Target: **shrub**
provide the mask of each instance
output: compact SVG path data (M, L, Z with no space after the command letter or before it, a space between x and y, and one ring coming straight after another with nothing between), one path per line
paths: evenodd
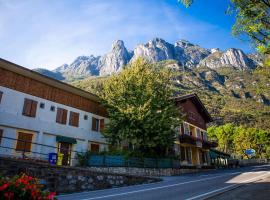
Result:
M43 191L42 192L41 187L38 182L38 179L22 174L24 175L16 176L11 179L0 177L0 199L7 200L19 200L17 199L24 200L56 200L55 196L55 192Z

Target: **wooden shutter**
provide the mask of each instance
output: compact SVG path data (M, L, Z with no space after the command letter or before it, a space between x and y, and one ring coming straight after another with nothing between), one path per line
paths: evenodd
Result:
M79 113L73 112L72 111L70 112L69 125L77 127L79 126Z
M31 104L31 108L30 115L31 117L35 117L36 115L37 105L37 101L33 101L32 99Z
M56 121L57 123L61 123L62 115L62 109L61 108L57 108Z
M63 111L62 120L62 124L66 124L67 120L67 110L63 109L62 113Z
M101 132L104 128L104 119L100 119L100 130Z
M25 99L24 101L24 105L22 114L29 117L35 117L36 115L37 105L37 101L31 100L29 99Z
M31 146L33 134L26 133L20 132L18 134L18 138L16 147L16 151L21 151L30 152L31 150Z
M57 108L56 122L62 124L66 124L67 120L67 110L61 108Z
M31 114L31 100L29 99L25 99L24 102L23 113L22 114L26 116L30 116Z
M93 117L92 118L92 130L97 131L96 129L98 128L95 126L97 126L96 121L97 119Z
M1 92L0 90L0 104L2 99L3 94L2 90Z

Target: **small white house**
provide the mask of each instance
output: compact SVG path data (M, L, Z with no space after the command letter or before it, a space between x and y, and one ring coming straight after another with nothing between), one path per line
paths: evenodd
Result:
M74 87L68 84L61 82L2 59L0 59L0 156L20 156L24 155L31 158L48 160L49 153L63 153L63 158L62 165L68 165L75 164L73 159L75 156L76 152L97 151L107 150L108 146L105 139L100 132L103 128L108 119L106 118L107 114L105 109L101 104L97 96Z

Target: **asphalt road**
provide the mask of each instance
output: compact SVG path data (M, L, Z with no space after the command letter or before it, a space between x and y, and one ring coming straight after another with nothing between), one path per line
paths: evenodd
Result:
M179 200L183 199L190 200L205 199L209 198L213 199L217 199L217 194L229 192L240 186L249 184L250 185L254 184L258 181L270 177L270 165L264 165L262 166L247 167L234 170L217 170L211 173L210 173L176 176L174 177L164 177L164 180L158 183L147 184L125 187L102 190L70 194L58 196L58 200L129 200ZM268 198L270 195L270 190L269 192Z

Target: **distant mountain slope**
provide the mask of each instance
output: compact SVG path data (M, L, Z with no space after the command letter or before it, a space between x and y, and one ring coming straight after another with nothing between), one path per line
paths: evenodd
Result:
M57 80L63 80L66 78L64 77L63 77L62 73L58 72L54 72L43 68L37 68L33 70L41 74L42 74L51 78L53 78Z
M270 91L270 86L269 79L265 76L263 76L255 71L241 71L236 68L221 67L217 69L210 69L206 67L192 68L193 69L186 68L184 69L175 62L171 60L169 61L164 61L157 63L166 67L172 67L175 69L180 71L180 74L175 81L175 87L178 96L179 95L196 92L205 104L214 119L214 124L221 124L229 122L245 125L252 127L259 127L270 130ZM72 82L73 85L82 89L95 93L102 90L102 83L107 80L108 76L93 77L87 78L83 80Z
M156 38L144 44L140 44L136 46L134 50L130 51L125 48L124 41L118 40L113 43L110 52L102 56L79 56L69 65L65 64L52 71L54 72L61 73L64 78L68 81L76 79L80 79L91 76L108 75L119 72L126 64L139 57L143 57L151 62L155 62L167 60L175 60L182 66L190 68L194 68L202 66L205 66L212 69L218 68L223 66L236 68L240 70L252 70L261 63L261 57L255 54L247 55L239 49L230 48L224 52L217 49L212 49L210 50L191 43L185 40L180 40L174 43L176 44L171 44L160 38Z
M207 49L191 43L185 40L178 40L175 44L171 44L160 38L156 38L144 44L140 44L136 46L134 50L127 50L123 41L119 40L114 42L110 51L106 54L102 56L79 56L70 64L65 64L52 71L41 69L37 69L38 72L54 78L68 82L78 87L94 93L102 89L102 82L106 81L107 77L112 74L121 71L125 65L139 57L143 57L151 62L174 68L180 74L175 83L177 93L182 94L193 92L197 92L213 116L216 124L230 122L252 126L258 126L262 128L270 129L270 82L269 71L267 76L262 76L257 72L261 65L263 58L257 54L245 54L241 49L230 48L223 52L217 48Z

